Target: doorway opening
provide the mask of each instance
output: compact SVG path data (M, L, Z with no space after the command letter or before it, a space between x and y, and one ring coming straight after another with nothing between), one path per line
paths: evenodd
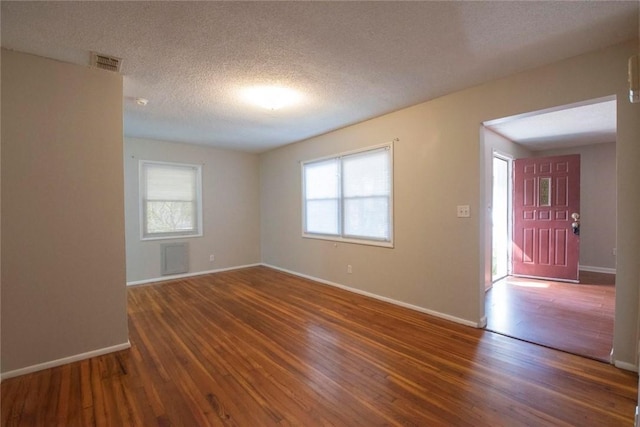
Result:
M483 219L485 261L484 265L481 308L488 330L531 342L603 361L609 362L613 343L613 322L615 311L615 229L616 207L615 166L616 104L615 95L567 106L486 122L481 130L484 158L484 202L488 208ZM580 202L580 240L579 283L563 283L543 275L538 280L513 276L512 262L516 254L514 239L513 163L516 159L574 155L578 153L583 161L580 177L584 197ZM564 232L573 233L570 219ZM538 190L544 187L538 184L531 188Z
M493 156L492 195L492 283L504 278L510 274L511 257L511 158L500 154L495 151Z

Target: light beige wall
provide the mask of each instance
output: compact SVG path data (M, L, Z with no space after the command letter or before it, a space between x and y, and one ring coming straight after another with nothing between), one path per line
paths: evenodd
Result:
M261 156L262 257L265 263L341 284L431 310L473 323L481 323L485 305L481 296L486 255L481 240L481 220L489 206L484 193L481 169L484 148L480 144L480 125L485 121L611 95L618 95L618 135L617 156L618 178L618 264L614 359L626 366L636 365L639 264L636 257L640 249L640 224L637 220L640 198L637 184L640 180L640 106L628 104L626 73L628 57L638 50L638 41L633 41L570 59L462 91L302 142L265 153ZM388 249L305 239L301 238L301 198L299 161L391 140L399 137L395 147L395 249ZM472 218L456 219L456 206L460 204L470 204ZM353 264L353 274L346 274L346 264Z
M616 143L606 143L565 149L536 152L536 157L553 156L571 154L579 154L581 158L581 189L580 212L581 216L580 249L580 266L610 269L615 269L616 265L613 250L616 246Z
M2 130L2 180L2 291L2 373L125 344L128 340L126 305L122 147L122 79L120 75L2 49Z
M184 241L189 243L190 259L190 273L247 265L260 262L260 251L259 160L257 154L252 154L182 143L125 138L125 189L127 264L127 282L144 281L161 277L160 254L160 244L170 241ZM203 218L204 236L184 239L141 241L140 233L138 165L139 160L152 160L202 164ZM209 261L211 253L216 257L213 263Z
M2 353L2 323L1 318L2 296L1 288L2 290L2 269L1 267L2 263L1 242L0 244L0 356ZM1 171L0 173L0 242L2 241L1 230L2 229L1 224L2 224L1 215L2 210L1 207L2 203L1 190L2 186ZM1 164L1 152L2 150L1 145L2 123L1 119L2 115L1 107L2 103L0 102L0 166ZM1 101L1 86L2 88L1 79L1 65L0 68L0 99ZM0 358L0 373L2 372L2 368L1 357Z

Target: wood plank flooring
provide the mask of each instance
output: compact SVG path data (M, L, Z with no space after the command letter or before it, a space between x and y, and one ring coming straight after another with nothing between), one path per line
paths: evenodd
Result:
M7 380L1 384L2 426L329 426L510 426L529 425L632 426L638 377L613 366L457 324L262 267L251 268L128 289L131 349Z
M613 336L615 305L615 275L589 272L580 272L580 283L576 284L511 277L496 282L486 295L487 329L499 333L602 361L609 362L613 341Z

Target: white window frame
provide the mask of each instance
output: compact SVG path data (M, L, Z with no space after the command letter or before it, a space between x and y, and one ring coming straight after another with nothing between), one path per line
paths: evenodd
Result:
M300 162L301 168L301 184L302 192L301 196L302 228L302 237L306 238L358 244L394 248L394 200L393 196L394 192L394 165L393 142L389 142L382 144L376 145L332 155ZM339 185L340 189L339 200L339 234L330 234L310 233L306 231L306 191L305 166L309 164L325 161L331 159L341 159L345 157L353 155L381 149L382 147L389 151L389 173L390 185L388 210L389 228L389 239L387 240L372 238L364 238L360 237L356 238L345 235L344 230L344 199L342 193L343 182L341 172L341 161L339 168Z
M199 237L203 237L202 192L202 165L198 164L181 163L173 162L145 160L139 160L139 197L139 218L140 238L144 241ZM145 165L163 165L167 166L191 168L195 170L196 186L196 206L195 210L196 220L196 230L192 231L180 231L160 233L145 233L146 227L146 187L147 185L145 173Z

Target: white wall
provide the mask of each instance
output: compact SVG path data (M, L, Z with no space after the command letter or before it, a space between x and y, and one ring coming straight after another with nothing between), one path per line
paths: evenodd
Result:
M2 377L53 362L128 346L126 302L122 141L122 77L118 74L79 66L3 49L1 54L2 109L1 113L2 161L1 169L2 199L2 273L1 305L2 327Z
M190 259L189 273L194 273L260 263L260 250L259 162L258 155L195 145L161 141L126 138L124 151L127 273L127 283L152 280L161 277L160 244L170 241L184 241L189 243ZM138 160L150 160L202 164L203 220L204 236L182 239L140 241ZM211 253L216 257L214 262L209 261Z
M616 266L615 257L612 252L616 245L616 143L605 143L558 150L535 152L536 157L553 156L569 154L579 154L581 158L581 189L580 212L581 216L580 245L580 268L614 270Z
M488 160L488 164L492 164L493 153L496 152L500 154L505 155L514 159L532 157L534 153L522 145L516 143L495 132L488 128L483 128L482 132L484 137L485 156ZM491 178L491 173L488 177Z
M465 90L330 133L265 153L261 157L262 256L265 263L397 300L475 324L481 324L484 311L482 293L484 266L491 253L484 250L483 229L489 204L484 191L483 149L480 143L480 125L485 121L617 94L618 132L617 150L618 234L618 260L614 361L627 367L636 365L636 354L640 266L636 260L640 249L640 224L637 220L640 198L637 184L640 180L640 105L629 105L626 75L628 57L638 51L638 40L580 56ZM301 238L301 197L299 161L388 141L396 137L400 140L395 146L395 248L389 249L306 239ZM455 218L458 204L470 204L472 217L464 219ZM346 264L353 264L353 274L346 274Z
M520 145L502 136L483 126L480 131L481 165L480 173L482 178L481 182L480 195L482 201L486 196L488 200L492 200L493 172L493 157L495 152L504 155L513 159L530 157L533 155L531 151ZM481 250L488 254L492 254L492 244L491 240L492 232L492 225L490 220L492 213L491 208L487 208L485 219L481 221L480 232L481 233L479 241L481 246ZM492 286L492 260L490 256L484 259L484 267L481 271L481 281L485 284L480 290L480 301L484 301L484 291ZM483 327L486 321L482 317L479 322ZM482 311L484 306L478 310Z

